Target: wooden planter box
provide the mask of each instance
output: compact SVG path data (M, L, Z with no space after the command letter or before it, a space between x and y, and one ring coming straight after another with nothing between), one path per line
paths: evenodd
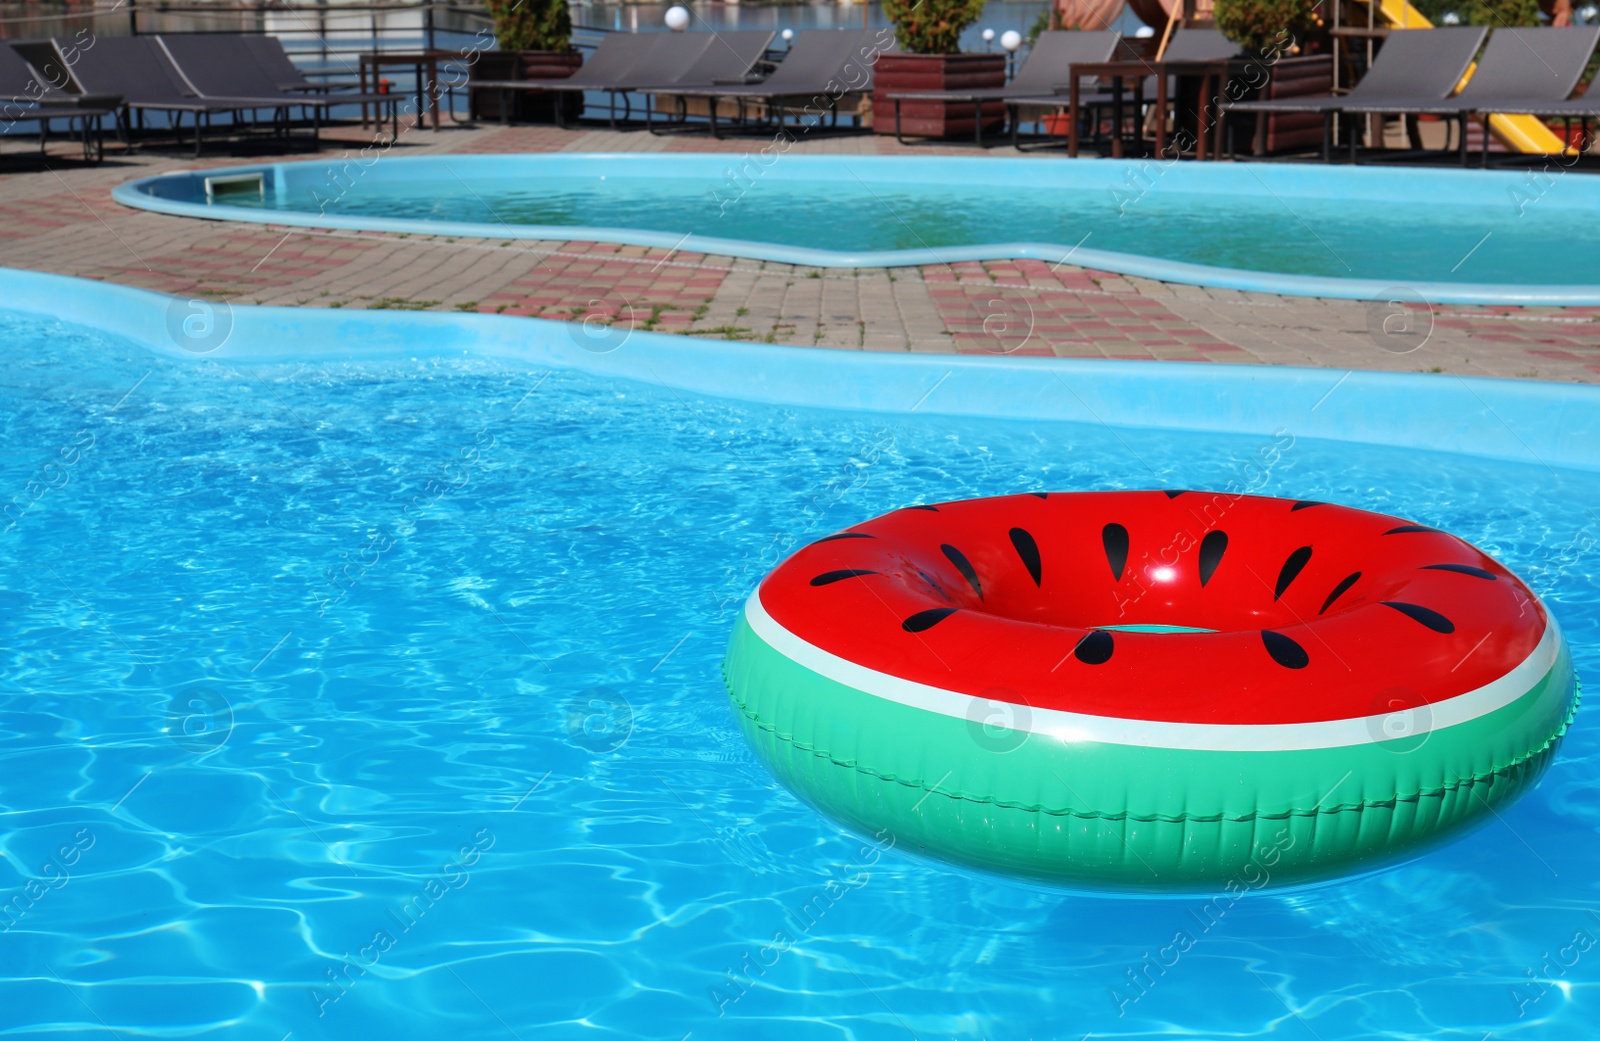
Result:
M499 91L471 89L474 81L567 79L582 65L582 55L577 52L568 53L531 50L518 52L482 51L469 69L469 101L473 119L501 120ZM563 105L563 119L574 120L582 113L582 95L574 93L518 92L511 95L511 122L557 123L556 105Z
M922 91L949 91L1001 87L1006 83L1006 54L926 55L890 52L879 54L873 72L873 129L876 134L895 134L895 102L885 96L890 93ZM900 103L901 132L907 136L934 138L975 136L975 105L967 101L905 100ZM996 132L1004 125L1006 110L1003 101L984 102L981 116L985 133Z
M1261 155L1284 151L1321 148L1325 121L1320 113L1274 113L1266 115L1264 126L1260 124L1261 114L1236 113L1229 116L1228 122L1237 143L1250 142L1250 154ZM1279 99L1325 95L1331 92L1333 84L1333 63L1330 55L1313 55L1283 58L1266 69L1269 78L1264 87L1249 94L1252 99Z

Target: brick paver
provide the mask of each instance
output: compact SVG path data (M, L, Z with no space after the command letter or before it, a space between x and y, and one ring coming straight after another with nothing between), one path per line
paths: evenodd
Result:
M1438 307L1422 317L1432 332L1419 349L1372 331L1368 303L1207 289L1023 259L894 269L833 270L582 241L540 242L328 231L197 221L125 209L109 197L116 183L150 173L236 164L240 159L216 154L199 160L156 152L112 153L100 168L71 162L64 147L44 165L12 148L0 160L0 263L217 300L305 306L471 311L608 323L727 339L857 350L1300 365L1600 382L1600 308ZM734 156L761 149L760 137L715 141L703 134L657 136L630 130L484 126L404 133L391 155L511 152L713 151ZM900 146L889 139L858 135L805 137L787 150L792 154L976 154L963 144ZM359 130L338 129L316 158L334 163L364 143Z

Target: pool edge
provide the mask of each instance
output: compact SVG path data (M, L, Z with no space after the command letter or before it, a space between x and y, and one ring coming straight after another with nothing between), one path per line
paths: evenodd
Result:
M1166 362L888 354L722 341L641 331L616 332L534 318L438 312L367 311L239 305L176 297L114 284L0 267L0 296L6 310L45 317L124 337L169 358L231 363L328 362L470 356L591 372L713 397L765 404L890 413L1089 423L1117 427L1318 439L1440 451L1553 467L1600 470L1600 386L1457 376L1271 366ZM183 324L198 318L210 332L198 342Z

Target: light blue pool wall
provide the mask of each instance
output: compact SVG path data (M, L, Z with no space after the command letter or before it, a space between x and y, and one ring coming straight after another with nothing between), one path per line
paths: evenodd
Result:
M718 398L814 408L1087 423L1121 427L1303 437L1461 453L1548 467L1600 468L1600 386L1468 377L1245 365L885 354L724 342L640 331L592 339L582 326L524 317L221 305L73 278L0 268L0 307L69 321L132 340L170 358L209 364L324 362L463 356L500 359L511 364L581 370ZM232 323L227 339L202 355L180 348L173 332L183 319L207 308L217 309L208 320Z
M1283 163L1181 163L1152 160L1067 160L1058 156L1019 159L934 156L856 157L780 155L781 161L759 158L761 142L751 142L751 156L736 154L576 154L440 156L392 156L377 148L303 162L259 164L141 178L116 187L112 196L124 205L178 216L294 226L485 238L612 242L819 267L895 267L1000 259L1035 259L1160 280L1255 292L1361 300L1390 300L1397 286L1392 281L1285 274L1208 266L1072 244L1023 242L904 250L836 251L627 228L489 223L334 215L207 203L204 178L221 174L258 173L275 193L315 188L325 196L388 180L435 178L456 184L476 178L530 178L533 168L551 178L593 176L600 166L614 178L700 178L712 189L744 182L817 184L841 178L894 185L967 183L1029 191L1097 192L1133 195L1152 184L1200 197L1253 197L1268 193L1283 201L1338 198L1360 207L1461 207L1514 221L1534 198L1539 206L1563 210L1576 221L1600 219L1600 179L1588 174L1341 166ZM1416 282L1401 287L1434 304L1600 305L1600 287L1590 285L1546 286Z

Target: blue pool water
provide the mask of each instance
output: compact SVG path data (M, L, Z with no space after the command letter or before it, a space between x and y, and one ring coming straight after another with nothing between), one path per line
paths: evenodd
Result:
M471 358L278 364L167 357L102 332L0 315L0 488L12 504L0 543L0 902L0 1026L18 1036L313 1038L983 1039L1178 1038L1592 1038L1600 970L1600 739L1585 706L1544 782L1488 826L1405 866L1312 890L1240 897L1132 899L1048 892L961 871L845 833L775 784L741 740L717 673L733 614L760 576L800 542L906 503L1037 489L1209 487L1339 501L1453 529L1527 578L1567 630L1581 679L1600 690L1600 593L1596 584L1598 473L1313 440L817 410L722 401L646 382Z
M461 235L597 239L811 264L922 264L961 259L1031 256L1176 281L1279 292L1366 298L1398 284L1434 301L1600 303L1600 269L1590 261L1600 250L1600 178L1580 173L1498 172L1241 163L1217 164L1103 160L802 156L755 141L748 155L672 155L407 157L358 154L307 162L238 168L263 175L260 187L206 195L206 171L142 179L116 189L120 202L191 216Z

